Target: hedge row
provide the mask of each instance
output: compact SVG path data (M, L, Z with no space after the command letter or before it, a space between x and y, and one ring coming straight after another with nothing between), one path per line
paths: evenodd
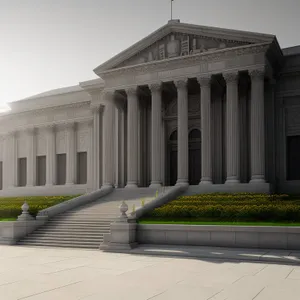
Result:
M35 217L39 211L76 197L77 196L36 196L34 197L14 197L0 198L0 218L15 218L20 215L22 211L21 207L25 201L29 204L29 212Z
M185 196L177 199L163 206L156 209L146 216L145 218L173 220L185 220L189 219L194 220L225 221L279 221L300 222L300 199L290 197L286 195L269 195L247 194L211 194L209 195Z

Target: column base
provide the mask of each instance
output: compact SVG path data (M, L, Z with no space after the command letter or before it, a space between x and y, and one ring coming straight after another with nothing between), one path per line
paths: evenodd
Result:
M252 178L249 183L252 184L262 184L266 183L265 179L263 178Z
M240 184L240 180L236 178L227 178L227 181L226 179L225 184Z
M73 186L75 184L72 182L68 182L64 185L69 186Z
M156 181L152 182L151 183L149 187L149 188L153 188L158 189L162 187L162 184L159 182L154 182Z
M188 180L186 179L178 179L176 183L176 186L189 186Z
M137 182L128 182L126 186L124 187L127 188L138 188Z
M115 186L111 183L104 183L101 188L112 188Z
M202 178L199 184L200 185L209 185L213 184L211 179L204 178L203 180Z

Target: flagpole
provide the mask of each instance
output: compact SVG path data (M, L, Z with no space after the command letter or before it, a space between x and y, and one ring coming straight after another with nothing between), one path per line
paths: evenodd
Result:
M173 0L171 0L171 21L173 18L172 19L173 14L172 16L173 6Z

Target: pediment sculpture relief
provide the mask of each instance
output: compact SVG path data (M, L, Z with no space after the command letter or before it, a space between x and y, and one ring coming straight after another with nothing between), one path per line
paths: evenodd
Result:
M148 62L161 60L174 58L182 56L193 55L209 51L214 51L220 49L229 48L244 45L250 43L244 43L242 42L211 38L200 36L191 35L179 33L172 33L157 42L133 57L125 61L121 64L116 67L116 68L145 63Z

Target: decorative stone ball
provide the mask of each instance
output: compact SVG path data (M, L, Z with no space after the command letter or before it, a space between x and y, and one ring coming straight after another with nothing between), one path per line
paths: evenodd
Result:
M25 201L23 205L22 206L22 211L26 213L28 212L29 208L29 206L26 201Z
M128 210L128 205L124 202L126 201L123 201L119 208L120 208L120 213L121 211L122 215L125 215Z

